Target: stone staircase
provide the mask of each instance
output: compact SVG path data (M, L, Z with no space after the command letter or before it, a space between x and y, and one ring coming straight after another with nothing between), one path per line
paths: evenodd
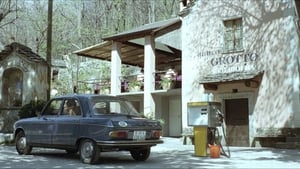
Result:
M14 138L13 139L13 134L11 133L0 133L0 145L10 143L12 142Z
M277 142L275 145L276 148L289 149L300 149L300 137L298 136L296 137L286 137L286 141L284 142Z

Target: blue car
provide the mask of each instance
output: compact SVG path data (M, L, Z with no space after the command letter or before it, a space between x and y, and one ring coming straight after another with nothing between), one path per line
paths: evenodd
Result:
M19 154L30 154L33 147L53 148L66 150L67 153L72 154L79 152L80 156L82 162L90 164L98 162L101 152L112 151L129 151L134 160L143 161L147 160L150 154L151 147L164 142L160 140L162 128L160 121L147 119L137 112L130 102L119 97L99 95L75 94L53 98L47 103L38 117L28 118L18 120L14 125L14 133L16 145L16 149Z

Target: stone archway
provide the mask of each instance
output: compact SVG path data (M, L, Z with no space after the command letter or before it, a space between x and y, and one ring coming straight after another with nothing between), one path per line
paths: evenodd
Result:
M17 68L9 68L4 71L2 79L3 84L2 91L3 105L8 108L15 107L20 107L22 106L23 90L23 71Z

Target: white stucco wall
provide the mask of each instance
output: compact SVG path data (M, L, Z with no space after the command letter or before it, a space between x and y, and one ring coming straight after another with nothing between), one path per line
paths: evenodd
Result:
M228 1L218 0L214 1L206 0L196 1L187 15L183 16L182 29L182 72L183 76L182 97L183 127L188 126L186 121L187 111L186 106L189 101L201 101L205 92L207 93L199 83L205 76L224 76L224 78L229 75L236 74L241 76L248 73L264 72L260 86L254 93L254 99L250 114L253 115L250 120L250 130L254 131L258 128L267 128L300 127L299 90L299 36L297 32L296 18L292 1L248 1L236 0ZM243 46L244 50L239 52L226 54L222 53L223 43L223 20L239 18L241 17L243 21ZM239 61L224 64L212 65L212 59L216 59L222 57L232 57L240 56ZM245 60L246 54L254 54L258 58ZM251 89L242 89L244 92Z

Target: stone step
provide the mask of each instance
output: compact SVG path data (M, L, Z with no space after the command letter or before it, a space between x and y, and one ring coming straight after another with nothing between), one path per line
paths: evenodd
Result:
M286 142L300 142L300 137L286 137Z
M300 149L300 142L278 142L275 144L275 148L290 149Z
M7 143L12 142L14 138L13 139L13 134L9 133L0 133L0 144L4 144Z

